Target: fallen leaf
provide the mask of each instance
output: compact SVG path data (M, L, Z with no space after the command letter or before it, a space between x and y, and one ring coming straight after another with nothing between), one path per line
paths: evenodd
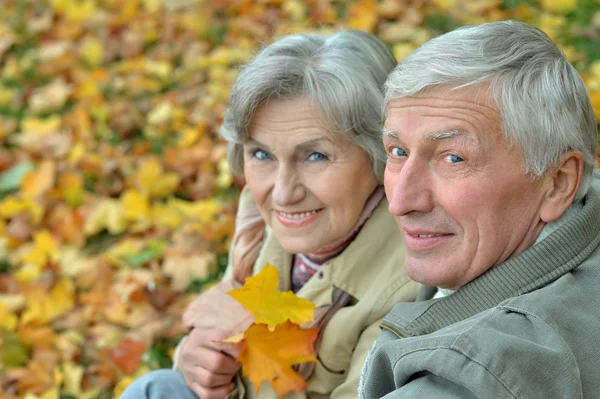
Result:
M48 323L61 315L74 308L75 304L74 286L72 281L67 278L61 278L48 294L42 291L33 291L27 295L27 304L24 312L21 318L21 324L43 325Z
M111 350L111 355L118 367L126 374L132 374L137 369L146 346L143 343L127 338L121 342L117 348Z

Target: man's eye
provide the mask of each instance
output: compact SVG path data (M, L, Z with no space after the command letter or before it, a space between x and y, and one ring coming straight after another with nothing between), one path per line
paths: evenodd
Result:
M407 153L402 149L398 147L392 147L390 152L392 156L397 157L402 157L407 156Z
M252 156L260 160L265 160L269 158L269 154L262 150L258 149L254 151L253 150Z
M308 158L309 161L322 161L328 159L327 156L321 153L317 152L314 152L310 154Z
M456 155L449 155L445 157L446 160L451 163L459 163L464 161L462 158Z

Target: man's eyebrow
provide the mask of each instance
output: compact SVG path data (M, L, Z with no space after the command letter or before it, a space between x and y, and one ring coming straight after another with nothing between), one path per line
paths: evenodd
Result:
M467 132L463 130L457 129L452 129L454 130L435 132L431 132L424 135L423 140L430 141L437 141L457 137L463 137L469 141L474 145L478 147L482 145L477 141Z

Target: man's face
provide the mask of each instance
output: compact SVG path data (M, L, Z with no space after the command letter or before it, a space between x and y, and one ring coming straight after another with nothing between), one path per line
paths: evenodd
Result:
M404 235L406 250L406 270L410 277L424 284L457 289L479 276L490 268L523 251L534 243L544 224L540 218L540 209L544 196L545 179L533 180L523 172L523 152L515 146L509 149L503 137L500 114L488 91L488 84L456 90L438 88L429 92L395 100L390 103L384 134L384 143L388 156L384 182L390 209Z

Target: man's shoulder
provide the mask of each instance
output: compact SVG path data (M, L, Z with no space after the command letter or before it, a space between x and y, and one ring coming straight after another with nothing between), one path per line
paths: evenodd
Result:
M398 389L409 383L417 376L429 373L449 379L455 384L475 393L479 397L494 397L488 395L500 395L505 398L509 393L515 397L539 397L533 392L545 392L556 389L560 394L549 393L547 398L570 397L559 395L581 391L577 358L558 330L537 315L515 307L501 305L426 335L397 339L392 330L384 331L372 353L368 368L383 364L391 365L397 385L394 389ZM544 365L553 365L547 371ZM544 367L544 373L539 373L540 367Z

